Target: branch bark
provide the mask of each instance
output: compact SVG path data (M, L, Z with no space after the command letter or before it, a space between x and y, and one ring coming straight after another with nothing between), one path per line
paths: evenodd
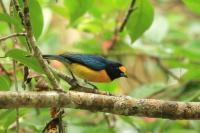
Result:
M29 107L63 107L79 109L83 109L87 110L92 111L106 112L120 115L135 116L156 117L156 118L179 119L200 119L200 102L183 102L167 101L151 99L136 99L125 96L110 96L95 94L79 92L70 91L66 93L50 92L0 92L0 108L6 108Z

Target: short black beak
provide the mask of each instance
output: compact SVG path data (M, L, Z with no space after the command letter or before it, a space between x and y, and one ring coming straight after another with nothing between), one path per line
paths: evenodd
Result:
M120 76L123 77L128 78L128 77L125 73L121 73Z

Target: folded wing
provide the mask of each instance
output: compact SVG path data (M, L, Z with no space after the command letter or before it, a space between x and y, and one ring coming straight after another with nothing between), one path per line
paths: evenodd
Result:
M90 68L94 70L100 70L105 69L105 68L107 64L106 60L104 60L106 59L100 56L91 55L83 54L61 54L63 55L59 55L61 56L67 60L68 60L72 63L76 63L81 64Z

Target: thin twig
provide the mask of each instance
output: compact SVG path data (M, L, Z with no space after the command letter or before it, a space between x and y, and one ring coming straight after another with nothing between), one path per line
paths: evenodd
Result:
M164 73L165 71L165 73L170 75L171 76L179 82L180 82L180 78L179 78L169 70L162 64L160 59L158 58L156 59L155 59L158 65L161 69L161 71L162 69Z
M122 32L126 24L127 23L130 16L134 9L134 7L136 0L132 0L127 12L127 13L119 29L119 32Z
M113 35L110 41L111 44L110 45L107 49L106 47L105 53L109 52L107 51L112 49L113 49L113 48L115 45L119 40L119 32L122 32L130 16L134 9L133 7L134 7L136 0L132 0L129 7L126 15L122 22L121 26L119 28L118 25L118 19L116 19L116 24L114 30Z
M21 8L20 8L18 0L13 0L10 2L13 2L16 10L18 14L19 18L20 17L22 25L25 26L24 23L25 23L24 20L24 15ZM28 49L31 54L32 50L32 49L28 40L27 35L26 36L26 42L28 46Z
M23 15L21 11L21 8L19 6L18 0L13 0L15 5L16 9L18 12L22 22L24 22L24 24L25 30L27 34L27 38L28 42L31 46L32 49L34 53L33 53L36 58L37 58L41 65L50 82L53 87L53 89L58 89L60 88L56 80L51 72L48 67L48 64L43 60L41 51L40 50L37 45L37 43L35 37L34 37L31 24L29 14L28 1L26 0L22 1L24 2L24 17ZM22 15L20 15L21 13Z
M22 1L24 2L24 19L25 29L27 33L28 42L29 42L33 50L34 54L34 55L38 60L43 68L44 71L53 87L53 89L58 89L60 88L56 80L48 67L48 65L43 59L42 54L40 50L37 46L37 44L34 36L33 33L31 24L30 19L29 13L28 2L27 0Z
M0 68L7 76L8 74L8 76L10 79L9 75L10 77L11 73L7 71L1 63L0 64Z
M18 93L18 83L17 78L16 67L16 63L17 63L13 58L12 62L13 60L13 68L14 82L15 89ZM16 133L19 133L20 132L19 117L19 108L16 108ZM13 48L15 48L17 44L17 39L14 35L13 42ZM13 5L11 4L10 6L11 14L13 14ZM12 32L13 30L14 32L14 27L15 29L14 25L11 25L10 27Z
M15 88L15 90L18 91L18 83L16 73L16 62L15 60L11 60L13 61L12 65L13 63L13 70L14 78L15 84L14 82ZM23 36L26 34L24 33L14 33L10 35L5 37L0 38L0 42L5 40L11 38L18 36ZM19 133L20 128L19 123L19 109L17 106L16 111L16 133ZM2 7L5 14L8 14L4 5L2 1L2 0L1 1L1 7ZM10 13L12 16L13 12L13 5L11 0L10 7ZM11 33L14 29L13 25L9 24L8 23ZM16 38L14 39L13 40L13 46L14 48L17 42ZM1 68L5 71L4 72L8 74L8 72L4 69L3 65Z
M16 73L16 62L17 61L13 60L13 66L14 74L13 72L14 76L14 78L15 84L14 82L15 88L15 90L18 91L18 83ZM16 133L19 133L19 108L16 108Z
M26 33L13 33L13 34L3 37L0 38L0 42L3 41L7 40L7 39L19 36L26 36Z
M19 16L21 20L22 25L24 25L24 18L23 20L24 16L24 15L21 8L20 7L18 0L12 0L12 1Z

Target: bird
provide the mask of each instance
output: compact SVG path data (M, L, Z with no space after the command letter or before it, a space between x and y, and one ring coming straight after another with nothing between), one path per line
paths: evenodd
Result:
M55 60L59 61L65 65L66 65L70 72L73 78L75 79L75 78L74 74L80 78L86 81L93 82L98 82L103 83L110 82L118 78L123 77L127 77L126 72L126 68L120 63L116 61L109 60L101 56L89 54L71 53L65 53L67 54L53 55L43 55L43 58L46 59L51 60Z

